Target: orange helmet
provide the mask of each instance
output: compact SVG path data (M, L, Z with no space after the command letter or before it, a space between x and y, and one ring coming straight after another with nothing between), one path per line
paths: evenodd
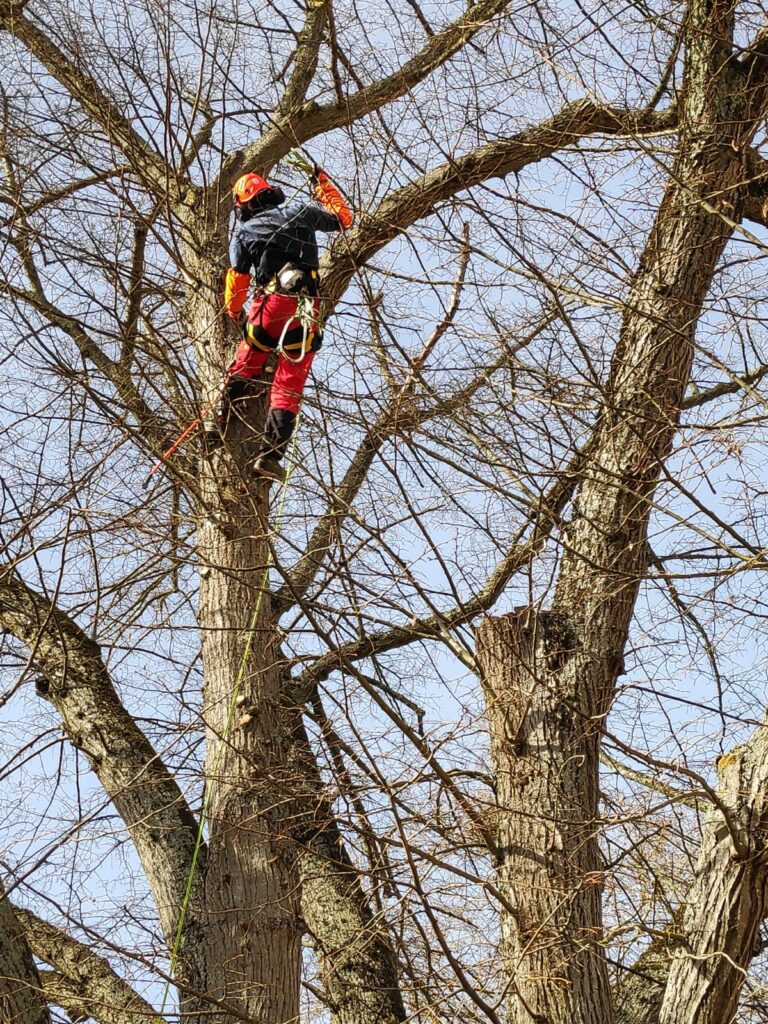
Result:
M233 189L233 193L236 203L240 205L247 203L261 192L272 188L265 179L256 173L247 173L240 177L235 184Z

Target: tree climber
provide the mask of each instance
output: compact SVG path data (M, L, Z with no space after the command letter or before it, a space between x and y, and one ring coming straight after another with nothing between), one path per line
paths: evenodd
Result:
M319 289L317 231L343 231L352 224L353 214L341 193L325 172L293 151L291 164L309 175L317 202L296 202L285 205L285 196L281 188L272 186L261 176L251 172L238 179L233 190L237 223L230 247L230 268L226 275L224 303L228 317L239 320L253 276L257 288L243 324L243 337L229 369L217 422L219 431L224 431L232 401L247 396L250 382L261 375L271 352L278 350L277 365L271 385L262 449L253 467L259 475L282 482L286 474L280 462L293 431L303 391L315 355L322 343Z

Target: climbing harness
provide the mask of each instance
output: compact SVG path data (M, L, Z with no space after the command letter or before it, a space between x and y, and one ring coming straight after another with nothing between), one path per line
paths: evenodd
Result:
M313 269L306 269L294 263L286 263L256 294L262 301L253 321L246 321L244 328L244 338L252 346L262 351L276 351L291 363L298 364L304 359L321 333L320 301L317 295L318 273ZM286 296L296 300L296 308L286 320L277 339L269 333L264 323L268 298L273 295ZM299 350L298 358L292 354ZM297 321L299 326L290 326Z
M270 543L265 566L258 590L258 596L249 624L234 686L229 702L224 726L212 768L206 781L194 849L180 909L178 922L170 956L170 964L159 1014L164 1014L181 945L183 932L190 903L206 826L215 791L215 782L219 777L223 754L228 745L232 726L239 703L240 692L246 674L247 666L252 650L257 625L274 560L274 543ZM279 538L284 513L289 482L296 465L296 451L300 415L297 420L289 454L286 478L282 485L280 501L272 533L275 541Z
M298 356L295 358L288 353L285 341L290 321L286 323L280 336L277 347L278 353L289 362L295 364L300 364L310 350L319 330L319 320L315 316L315 296L301 295L298 299L295 319L301 324L302 332L302 340Z

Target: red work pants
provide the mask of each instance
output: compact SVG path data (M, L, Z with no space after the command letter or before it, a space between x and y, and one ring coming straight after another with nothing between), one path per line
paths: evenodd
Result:
M278 355L277 365L270 389L269 410L277 409L297 413L299 408L304 387L308 378L315 353L310 351L297 363L289 361L282 354ZM260 375L271 352L258 350L243 339L238 348L234 360L229 370L229 378L236 377L251 379Z
M282 457L293 432L303 390L310 372L315 353L310 351L298 363L293 363L282 354L278 355L277 367L270 387L269 408L265 423L262 451L278 459ZM258 350L244 340L237 349L235 359L229 370L228 379L229 385L236 380L251 379L260 375L271 352Z
M269 409L265 425L265 440L263 450L277 458L281 457L292 434L304 387L309 375L314 356L313 350L299 358L303 346L308 343L315 349L319 348L321 333L316 326L320 311L318 299L313 300L314 324L308 339L307 328L296 316L299 299L294 296L269 293L256 296L247 317L245 337L239 346L228 374L228 381L251 379L260 375L271 352L275 350L282 339L284 350L290 358L279 352L276 369L270 388Z

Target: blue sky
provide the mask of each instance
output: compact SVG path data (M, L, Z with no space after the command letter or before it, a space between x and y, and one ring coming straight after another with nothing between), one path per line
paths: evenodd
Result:
M550 308L553 291L570 313L520 353L514 375L503 370L480 394L470 421L453 427L444 420L387 446L342 538L361 588L354 601L339 578L327 580L320 617L340 643L361 625L349 606L361 602L368 627L451 604L479 587L520 522L524 487L540 489L560 466L573 437L584 437L596 411L595 380L604 378L618 331L622 299L659 199L675 139L654 139L652 154L601 139L502 182L495 180L413 228L374 259L367 278L383 295L382 317L399 347L413 355L448 305L462 221L468 221L473 249L464 304L426 370L426 380L441 396L463 385ZM14 533L19 509L40 509L33 528L10 546L31 583L44 582L104 645L121 696L174 767L194 803L199 799L197 715L200 701L194 537L188 511L177 515L166 480L158 481L147 504L141 488L148 460L78 397L79 360L68 341L50 330L35 340L10 303L2 300L2 474L7 484L4 531ZM716 646L718 680L693 620L681 620L657 582L643 585L611 729L642 748L710 772L716 754L741 739L763 712L765 661L760 565L715 577L709 554L688 555L695 548L735 543L711 517L722 517L760 549L765 516L763 410L758 400L744 418L739 398L687 413L669 470L704 507L670 484L661 489L650 535L680 594ZM533 6L520 4L510 28L435 76L385 114L411 162L382 144L376 117L308 145L365 210L372 209L385 190L485 139L511 133L581 95L634 102L646 95L664 59L665 30L652 31L637 7L598 4L588 12L613 34L613 47L571 5L548 12L546 39ZM118 942L156 954L152 908L125 835L80 757L58 740L56 716L33 692L30 675L1 710L0 762L28 748L0 777L0 858L10 871L23 873L45 855L18 895L55 919L60 908ZM353 284L329 326L310 388L278 552L290 564L323 505L326 482L340 479L353 449L388 398L371 346L371 326L360 289ZM115 253L117 268L126 269L133 202L146 211L146 199L127 181L110 190L98 186L34 221L43 238L47 287L108 346L115 345L115 314L121 310L121 291L98 264L72 272L73 252ZM485 731L477 679L444 646L426 642L379 661L388 681L425 710L424 728L449 766L487 772ZM225 25L215 59L197 61L191 7L170 31L174 72L190 83L211 82L225 146L243 143L264 125L274 97L256 89L286 50L281 17L268 17L269 51L256 25L235 45ZM765 360L764 252L741 238L730 246L701 326L695 376L701 389L724 377L707 352L738 372ZM327 684L328 709L346 739L364 744L416 801L430 798L414 752L354 681L335 676ZM368 77L397 63L402 34L417 37L417 25L403 4L397 24L385 7L367 9L365 33L353 17L339 25L343 44ZM29 177L30 195L52 180L83 174L86 154L99 166L108 159L103 145L84 137L75 154L50 130L48 161ZM5 40L21 122L29 105L48 127L65 106L58 88L36 92L24 79L28 62ZM550 551L504 593L494 612L548 598L555 569L556 537ZM154 326L176 368L195 375L174 299L152 312ZM121 84L112 66L103 79L146 117L144 131L156 139L161 110L129 67ZM124 18L147 43L148 70L155 30L138 10L105 5L95 28L129 43ZM160 290L179 276L167 247L173 233L161 219L149 247L149 279ZM323 646L300 618L287 646L298 656L322 652ZM147 392L160 410L172 400L155 372ZM123 967L157 999L158 989L139 963ZM441 24L459 4L424 5L427 17ZM15 686L19 657L6 655L3 686ZM404 564L395 584L386 579L394 551ZM195 169L200 178L216 170L215 151ZM98 815L60 845L73 821ZM470 70L479 86L472 106L465 92ZM332 98L331 76L323 72L321 100ZM368 792L371 810L384 806L380 794ZM376 542L375 530L385 530L389 551ZM244 25L253 21L247 4L238 9ZM62 355L75 380L61 376Z

